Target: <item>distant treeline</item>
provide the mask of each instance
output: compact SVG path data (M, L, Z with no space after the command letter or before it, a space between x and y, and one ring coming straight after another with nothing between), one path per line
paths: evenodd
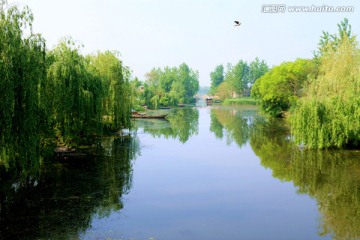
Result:
M210 93L217 96L223 100L229 98L243 97L243 96L247 97L250 95L250 91L251 87L255 82L259 78L269 71L269 67L265 61L255 58L255 60L249 63L245 62L247 61L240 60L234 65L230 63L227 64L225 70L223 63L215 67L214 71L210 73L210 78L211 82Z
M0 117L0 164L7 168L14 167L22 170L41 163L41 157L47 147L56 144L61 144L69 146L81 143L89 137L103 133L103 131L130 127L131 94L129 69L123 66L118 53L114 51L107 51L85 56L80 53L81 47L70 38L61 40L59 44L52 50L47 50L44 38L32 31L33 15L27 7L20 9L16 5L0 11Z
M179 104L187 104L195 102L195 96L199 89L199 82L198 80L199 76L198 72L190 68L186 63L182 63L179 67L174 67L154 68L146 74L146 80L142 82L136 79L132 82L133 88L136 89L136 101L134 101L134 105L139 107L144 106L153 109L163 106L175 106Z

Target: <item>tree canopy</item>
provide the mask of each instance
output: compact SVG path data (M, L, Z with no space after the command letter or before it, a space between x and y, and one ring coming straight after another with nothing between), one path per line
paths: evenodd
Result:
M27 6L20 10L17 6L7 6L6 11L0 8L0 77L1 81L0 90L0 127L0 164L8 168L12 167L24 171L40 164L47 148L57 144L69 146L80 144L92 136L102 134L104 129L117 129L130 127L130 113L131 105L129 80L130 72L128 68L124 67L118 53L108 51L88 56L81 55L81 45L77 45L75 41L70 38L62 39L54 49L46 50L45 41L40 34L33 33L32 29L33 15Z
M260 100L260 107L266 112L273 116L280 116L285 111L289 110L290 106L301 96L303 87L309 76L316 74L316 67L314 61L306 59L298 59L293 62L285 62L273 68L267 73L255 82L251 91L251 95L255 98Z
M311 148L343 147L347 145L353 145L358 146L360 143L360 96L360 50L358 44L353 36L349 38L347 34L342 33L342 28L339 28L339 34L335 39L330 40L321 55L320 62L319 75L311 81L306 89L306 94L297 104L292 119L292 131L295 137L297 143L304 144ZM346 26L347 21L343 21L339 26Z
M142 100L141 104L149 107L155 109L161 106L167 106L188 103L195 103L195 95L199 89L199 82L198 80L199 76L198 72L193 70L185 62L178 67L164 67L163 69L159 68L154 68L146 74L146 79L144 85L144 89L140 95L140 99Z
M39 91L38 86L46 78L45 47L45 40L38 34L32 33L32 24L33 16L31 12L27 7L21 10L15 7L9 7L6 12L0 9L0 77L1 81L0 88L0 143L1 147L0 154L0 164L3 164L7 167L19 165L19 169L30 165L39 163L39 140L42 129L38 128L40 122L39 115ZM16 165L15 160L19 160Z
M216 66L213 72L210 73L210 77L211 83L210 90L212 94L214 94L216 90L216 89L224 80L224 67L221 63L220 65Z
M245 92L249 92L252 86L255 82L258 79L267 72L268 72L269 68L264 60L259 60L257 57L255 60L249 63L243 60L240 60L234 65L229 62L226 66L226 71L224 71L223 65L218 65L215 69L210 75L211 81L211 93L215 94L221 98L221 99L230 98L234 95L249 95Z

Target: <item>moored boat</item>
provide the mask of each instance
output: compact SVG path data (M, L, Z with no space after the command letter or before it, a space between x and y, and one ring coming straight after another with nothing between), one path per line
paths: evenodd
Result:
M138 114L132 114L132 118L147 118L158 119L162 119L167 118L165 117L169 114L155 115L150 115L142 114L136 113Z

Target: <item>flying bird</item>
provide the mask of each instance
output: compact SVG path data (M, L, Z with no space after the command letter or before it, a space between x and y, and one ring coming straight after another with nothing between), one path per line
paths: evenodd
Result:
M242 24L238 21L234 21L235 23L235 27L238 26L240 26Z

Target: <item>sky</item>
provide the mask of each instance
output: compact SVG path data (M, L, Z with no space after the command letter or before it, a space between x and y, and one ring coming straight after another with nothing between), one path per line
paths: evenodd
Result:
M360 0L337 1L333 0L255 0L251 1L239 0L60 0L20 0L14 1L8 0L9 4L28 5L34 14L33 31L41 34L46 39L48 49L52 49L63 37L71 37L79 43L84 45L81 53L88 54L98 51L115 50L120 52L123 63L131 69L133 77L137 77L141 80L145 80L145 74L155 67L173 67L185 63L199 72L200 86L210 86L210 74L217 65L230 63L235 64L240 60L251 62L257 57L266 61L270 67L286 61L293 61L297 58L312 58L323 30L332 33L337 33L337 26L346 16L352 26L352 33L358 36L360 32ZM354 12L290 12L288 6L354 6ZM269 11L269 4L286 4L285 12L275 13L263 12L262 10ZM240 27L234 27L234 19L241 22Z

